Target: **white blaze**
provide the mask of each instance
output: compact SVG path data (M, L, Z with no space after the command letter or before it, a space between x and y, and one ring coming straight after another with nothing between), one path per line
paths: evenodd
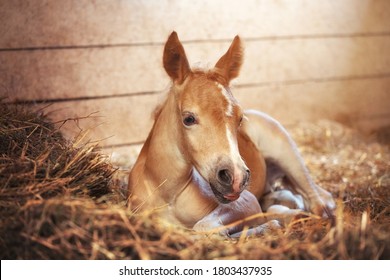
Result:
M238 145L236 139L234 139L233 135L230 130L227 124L226 125L226 135L228 140L230 153L231 157L233 160L234 164L242 164L243 162L242 158L239 152Z
M216 83L218 87L221 91L222 95L224 96L228 103L227 112L226 110L226 115L230 117L233 116L233 103L231 97L229 93L225 88L225 87L218 83Z
M230 156L234 166L233 183L232 188L234 193L240 193L240 184L243 179L243 172L241 167L246 165L245 164L239 152L237 141L229 128L228 124L226 124L226 136L228 141L229 147ZM234 110L233 112L234 106L234 99L230 92L226 88L220 84L216 83L222 94L225 98L228 104L225 112L226 116L231 117L233 116Z
M230 153L234 166L234 172L233 185L232 187L234 192L239 192L240 183L242 180L243 175L242 174L242 170L241 172L239 166L244 165L245 165L239 152L237 142L234 138L227 124L226 126L226 135L228 140Z

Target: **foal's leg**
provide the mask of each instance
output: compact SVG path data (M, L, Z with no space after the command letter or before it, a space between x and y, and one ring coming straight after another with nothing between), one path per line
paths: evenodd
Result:
M290 190L286 189L281 189L283 190L279 190L273 191L263 196L260 200L260 204L262 208L265 212L268 212L268 210L271 206L276 205L282 205L290 209L296 209L305 210L305 208L302 196L298 195L294 195Z
M266 234L271 233L275 230L281 228L281 225L279 221L275 219L273 219L259 226L253 227L246 230L238 231L240 232L229 233L229 236L233 238L240 238L243 234L247 237L251 237L262 236Z
M228 204L219 204L216 209L199 221L193 226L193 230L200 232L207 232L218 233L225 236L236 237L240 236L245 232L246 236L260 235L264 234L276 228L280 228L279 222L275 220L269 220L261 215L262 211L256 197L248 191L244 190L241 194L239 199Z
M282 225L286 226L292 221L297 218L306 216L304 204L302 196L293 194L290 190L286 189L279 189L277 190L273 190L267 194L263 196L260 200L260 204L262 208L266 213L266 217L271 220L278 220Z
M251 110L246 112L247 119L243 124L242 129L251 139L267 161L270 161L279 166L291 182L292 191L302 195L306 209L319 216L327 216L333 219L333 211L335 207L334 201L330 193L316 185L313 181L299 153L295 143L283 127L275 120L263 113Z

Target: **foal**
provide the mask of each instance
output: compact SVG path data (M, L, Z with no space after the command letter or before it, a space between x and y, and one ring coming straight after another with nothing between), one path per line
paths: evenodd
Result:
M309 211L317 215L331 217L335 205L331 195L313 182L293 141L281 125L266 114L256 111L244 111L233 96L229 85L230 81L238 76L243 58L243 52L240 38L236 36L227 52L219 59L214 68L206 71L190 68L184 49L174 31L166 41L163 57L163 65L173 83L166 99L156 113L154 125L129 176L129 184L130 204L134 211L157 211L161 217L173 223L200 231L217 230L224 234L238 236L245 226L250 227L250 234L258 234L270 227L286 222L302 211ZM249 218L263 211L267 212L266 218L253 219ZM273 181L282 179L287 183L277 189Z

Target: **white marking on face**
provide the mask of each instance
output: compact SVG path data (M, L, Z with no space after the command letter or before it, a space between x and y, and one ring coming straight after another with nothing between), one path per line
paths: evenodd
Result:
M228 105L227 109L226 114L228 117L232 117L233 115L233 104L231 96L227 90L226 91L225 87L218 83L216 83L218 88L220 89L223 96L224 96L228 103Z
M230 130L227 124L226 126L226 133L229 145L229 147L231 158L232 158L235 165L244 165L244 162L241 156L239 151L238 146L236 139L234 139L233 135Z
M232 134L227 124L226 125L226 133L229 145L230 155L231 153L232 158L236 159L238 155L240 157L237 145L235 140L234 139Z
M234 164L233 185L232 187L234 192L239 192L239 187L242 180L242 173L238 167L239 166L244 165L244 163L239 151L237 143L234 138L227 124L226 127L226 133L229 145L230 154Z

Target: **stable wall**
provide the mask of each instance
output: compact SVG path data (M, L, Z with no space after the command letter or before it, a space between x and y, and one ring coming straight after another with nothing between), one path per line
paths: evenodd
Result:
M96 1L2 0L0 6L0 96L7 98L3 102L20 103L43 109L55 121L69 120L62 125L62 131L71 138L82 130L90 130L84 139L99 140L107 152L117 151L127 153L129 149L143 142L152 124L151 115L155 106L161 102L169 85L169 80L162 67L162 53L164 42L173 29L177 31L191 63L197 65L212 66L227 49L235 35L239 34L245 43L245 60L240 77L234 82L233 92L244 107L266 111L287 126L302 121L314 121L325 118L339 121L368 133L390 123L390 0L350 0L316 1L306 0L188 1L170 0L132 1L128 0Z

